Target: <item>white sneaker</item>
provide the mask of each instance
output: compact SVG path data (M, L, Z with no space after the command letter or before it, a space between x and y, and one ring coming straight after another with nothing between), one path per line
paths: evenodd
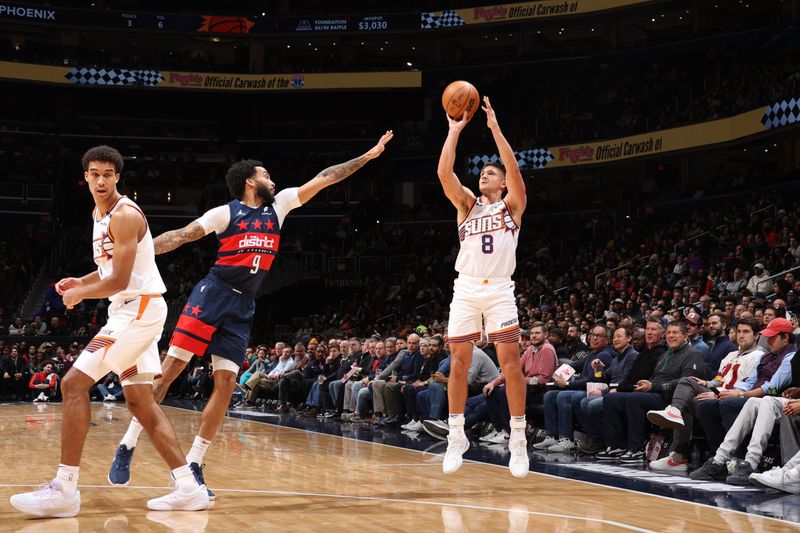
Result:
M460 468L463 463L463 459L462 455L468 450L470 444L463 431L463 427L461 430L450 431L447 438L448 446L442 463L443 473L448 474L456 472Z
M688 461L680 454L672 451L668 456L658 460L649 463L649 468L654 471L663 472L667 472L679 474L688 474Z
M408 431L419 432L423 431L424 427L421 421L417 420L412 422L412 427Z
M796 469L788 469L781 467L775 467L766 472L760 473L754 473L749 476L749 480L757 485L775 489L794 494L800 494L800 477Z
M505 444L509 442L509 434L504 430L498 432L489 442L493 444Z
M508 446L510 453L509 470L514 477L523 478L527 476L529 471L529 458L527 450L527 441L524 436L524 431L520 431L521 437L516 435L508 440Z
M48 401L48 397L46 396L44 392L40 392L40 393L37 398L36 398L32 401L35 403L42 402L46 402Z
M407 423L400 426L401 428L402 429L410 431L413 426L415 421L413 420L412 420Z
M42 484L38 490L31 492L13 495L10 499L11 505L21 512L38 517L48 517L67 518L76 516L80 509L80 492L76 491L70 498L66 498L63 493L61 484L57 479L50 482Z
M183 492L177 489L169 494L158 498L152 499L147 502L148 509L156 511L200 511L209 508L209 497L206 485L200 485L192 491L188 492Z
M491 443L493 438L497 437L498 431L496 430L492 430L492 431L485 435L479 438L479 442L482 442Z
M560 438L557 443L547 448L547 451L560 453L564 453L573 451L576 449L576 445L571 439L567 438Z
M550 447L554 445L558 442L553 436L547 435L544 440L538 443L533 445L533 448L537 450L546 450Z
M107 401L112 401L110 402L116 401L116 397L109 393L108 396L107 394L103 400L104 402Z
M671 405L662 410L652 410L647 412L647 419L653 424L671 429L682 429L685 425L681 411L677 408Z

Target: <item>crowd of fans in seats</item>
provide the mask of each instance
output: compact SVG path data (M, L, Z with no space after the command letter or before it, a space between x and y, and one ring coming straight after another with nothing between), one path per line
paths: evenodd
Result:
M651 468L685 474L692 465L694 477L744 484L752 481L767 462L786 462L797 451L789 437L780 443L781 459L767 453L768 434L785 413L788 437L795 435L795 401L800 379L793 356L798 332L800 249L797 232L800 205L784 194L756 191L746 203L650 217L619 224L582 217L531 224L520 240L516 281L523 338L521 357L529 384L528 418L544 437L533 446L541 453L581 453L633 465L650 461ZM271 409L323 418L446 436L447 318L457 241L451 226L432 224L421 226L382 224L353 238L347 253L354 256L400 252L415 256L414 267L368 280L363 297L338 308L317 300L304 325L278 343L249 348L236 400L242 409ZM0 345L0 398L43 402L59 398L58 383L82 349L82 344L103 325L105 304L65 310L52 288L36 317L1 316L0 324L7 332ZM479 344L474 351L466 418L478 442L503 445L508 433L504 387L492 346ZM180 301L211 260L210 247L197 246L165 260L161 269L175 301ZM213 386L208 358L195 358L169 391L173 397L207 399ZM118 380L109 375L93 391L96 400L122 401ZM556 248L572 230L580 235L567 250ZM739 458L735 449L752 433L748 455ZM707 452L711 458L701 468L696 456ZM338 230L332 227L318 234L321 240ZM257 325L253 336L269 338Z

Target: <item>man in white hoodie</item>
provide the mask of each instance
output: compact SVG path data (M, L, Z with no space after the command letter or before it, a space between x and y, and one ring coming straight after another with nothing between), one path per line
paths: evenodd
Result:
M710 380L704 380L694 376L681 378L676 387L671 404L662 410L652 410L647 413L648 420L657 425L674 429L673 442L670 454L666 457L650 463L650 468L654 470L686 473L688 469L689 446L694 418L697 416L697 402L708 401L717 401L724 396L730 395L733 390L741 391L746 385L747 378L758 364L763 354L757 343L758 324L755 318L744 318L738 322L736 330L738 350L729 353L721 362L715 377Z

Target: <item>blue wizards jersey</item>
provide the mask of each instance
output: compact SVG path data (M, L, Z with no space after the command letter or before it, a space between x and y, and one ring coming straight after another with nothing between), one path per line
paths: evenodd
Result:
M276 195L274 203L256 208L249 207L238 200L234 200L228 203L229 221L224 231L217 233L219 244L217 259L210 272L216 277L244 294L255 295L270 269L279 249L281 226L286 214L300 204L296 187L282 191Z

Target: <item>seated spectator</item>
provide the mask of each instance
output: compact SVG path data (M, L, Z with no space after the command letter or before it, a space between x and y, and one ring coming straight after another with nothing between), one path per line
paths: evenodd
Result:
M278 405L275 412L282 413L287 412L293 396L296 398L306 398L313 384L324 371L324 362L328 354L328 347L325 345L315 345L310 343L307 349L308 357L308 361L301 367L297 366L292 371L285 374L278 383Z
M611 364L613 356L608 344L609 340L609 330L605 325L598 323L592 328L589 338L590 347L591 351L581 359L571 364L576 372L568 382L554 375L554 381L557 389L549 391L544 395L546 438L541 442L534 445L534 449L565 453L575 449L576 445L572 438L573 434L573 413L578 411L581 400L586 397L586 384L597 381L593 364L597 359L606 367Z
M8 355L0 359L0 397L15 400L23 398L29 380L28 365L19 353L18 347L12 347Z
M757 471L762 456L775 425L782 415L784 407L790 399L778 396L762 396L749 398L714 455L700 468L690 474L691 479L724 481L734 485L750 485L750 475ZM780 368L783 372L777 371L772 381L784 384L781 389L768 391L777 394L790 386L800 385L800 358L794 363L796 348L792 334L794 328L788 320L781 318L776 318L760 333L768 339L771 353L785 355ZM750 435L747 451L744 460L737 460L733 472L729 474L726 464L731 459L738 448Z
M701 315L692 311L686 315L686 319L688 331L689 340L693 347L703 356L704 360L708 359L710 351L709 347L705 342L701 334L703 325L703 320ZM712 373L715 369L713 368L708 371Z
M392 350L392 343L394 339L394 352L386 355L378 365L374 374L367 376L367 380L362 380L362 384L357 393L351 401L351 405L354 409L353 414L348 420L345 416L344 420L356 423L378 423L383 417L383 413L374 407L374 389L376 382L384 382L397 372L408 353L406 346L406 338L389 339L384 343L388 350ZM370 408L373 412L373 417L369 417Z
M255 374L259 372L266 374L274 367L275 362L278 358L273 355L269 360L267 357L267 347L262 345L258 347L254 360L240 378L239 385L242 386ZM280 344L282 349L283 343L276 343L276 349L278 348L277 344Z
M250 379L243 386L247 391L247 406L254 406L261 393L271 391L277 384L284 374L292 370L295 365L295 358L292 357L292 348L285 347L279 361L269 373L260 372L252 375Z
M747 379L743 387L720 392L720 402L700 402L697 406L697 412L704 429L705 435L711 450L717 450L749 398L759 398L786 387L788 377L791 373L790 366L793 359L789 357L791 348L794 343L790 342L777 353L768 352L762 355L760 360Z
M753 274L747 282L746 288L752 296L758 293L766 293L770 287L770 283L768 280L770 276L769 272L766 271L763 264L759 262L753 265Z
M350 394L347 393L349 384L359 381L363 374L364 370L370 365L373 360L374 346L379 339L373 338L365 339L363 343L358 338L352 338L349 342L349 347L353 361L351 369L347 374L347 378L331 382L328 388L334 409L334 413L332 418L338 418L349 407L352 402L352 384L349 389Z
M473 348L471 364L467 374L467 391L468 397L465 408L465 430L474 427L479 421L488 420L485 396L482 391L483 387L488 383L494 380L500 375L498 367L486 353L476 344ZM423 429L430 435L438 439L445 440L449 433L449 425L447 420L437 419L425 419L423 423ZM446 410L446 391L443 400L443 410L439 415ZM430 414L435 416L432 400ZM485 345L485 334L480 344ZM445 382L439 385L442 389L447 380L441 380ZM449 361L446 371L449 376Z
M24 335L26 327L23 322L22 317L16 316L13 322L8 329L9 335Z
M589 350L588 346L581 340L581 332L578 326L574 325L570 325L567 330L567 334L564 345L567 351L567 357L570 361L560 361L560 363L567 363L581 359Z
M416 432L423 431L423 413L417 399L423 391L427 389L445 356L442 346L444 339L438 334L429 339L420 339L420 351L424 357L418 380L404 386L402 390L406 413L411 417L411 421L401 427L406 430Z
M603 396L609 392L611 386L617 385L626 379L639 356L639 352L631 344L633 336L630 328L622 326L614 331L612 339L614 350L614 356L607 370L603 362L599 359L595 359L592 363L595 370L595 377L598 381L598 385L588 392L586 397L581 400L578 416L582 428L589 438L578 448L581 453L592 455L605 449L606 447L602 438L603 414Z
M248 346L245 351L245 355L243 363L241 369L243 371L247 371L250 367L256 360L256 351L252 346Z
M47 334L53 336L66 336L70 334L68 327L64 325L64 324L59 316L53 316L50 321L50 324L48 329Z
M380 386L380 382L376 382L373 387L373 402L376 395L382 395L382 402L385 407L385 419L378 422L381 427L398 427L406 423L405 405L402 396L402 387L407 384L411 384L418 380L423 361L423 357L420 350L420 336L415 333L408 335L406 341L407 347L405 356L402 363L397 370L397 374L382 382L384 386Z
M322 365L322 373L318 376L316 382L312 383L305 401L306 408L300 411L300 415L313 418L320 414L322 406L322 401L320 388L330 377L335 374L339 366L341 359L341 355L338 342L332 341L328 343L328 355Z
M30 336L39 336L47 334L47 325L42 319L41 315L36 315L33 321L26 326L25 331L25 335Z
M96 384L97 392L104 402L124 401L124 392L117 376L114 372L109 372L103 379Z
M529 384L544 385L552 379L553 372L559 365L554 347L547 339L551 338L542 322L535 322L530 329L531 338L531 346L526 349L521 360L521 366L523 374ZM487 398L487 408L494 430L479 440L489 443L507 443L510 435L510 413L506 393L505 378L502 374L497 378L483 387L483 393ZM533 403L537 397L541 403L541 393L535 395L529 387L526 399L526 403Z
M651 378L638 381L632 392L621 392L607 394L603 398L604 402L603 411L605 423L603 439L612 448L595 456L600 460L615 460L625 463L642 463L645 459L644 449L646 429L646 412L650 410L664 408L672 398L672 394L677 383L682 377L699 376L704 372L704 364L702 356L688 343L688 329L684 321L672 321L667 328L666 335L668 349L660 356Z
M798 430L798 422L800 422L800 399L797 399L800 394L800 389L795 387L786 390L783 395L787 398L792 398L784 407L784 412L786 416L781 418L781 442L782 456L786 462L782 467L775 467L764 473L754 473L750 475L749 479L752 484L794 494L800 494L800 434ZM789 459L785 460L788 454Z
M353 418L353 414L358 412L359 397L362 389L369 386L369 383L376 378L389 363L393 360L395 356L387 357L387 347L395 355L396 338L390 337L384 341L380 340L376 340L371 347L372 355L366 365L353 376L357 379L348 381L345 386L345 391L343 405L342 420L349 422ZM365 414L365 400L362 396L362 407L361 414Z
M31 391L31 396L34 403L42 402L46 402L51 399L55 399L58 393L57 388L59 380L59 376L54 371L54 366L50 363L46 363L40 371L33 374L29 382L28 387Z
M714 369L719 368L719 365L723 358L738 348L728 335L728 328L730 324L730 317L726 314L718 310L710 313L707 322L708 344L710 348L708 356L705 359L706 366L710 369Z
M564 344L565 338L565 333L561 328L555 327L548 331L548 341L555 351L559 361L563 359L570 359L567 348Z
M743 396L743 391L750 390L746 380L756 368L763 354L756 344L758 323L754 318L744 318L736 326L739 349L728 354L722 361L714 378L707 380L695 377L681 378L676 386L671 403L663 410L656 410L647 412L647 418L656 425L674 429L670 453L667 457L650 463L650 469L678 472L687 472L690 454L689 443L692 433L693 420L697 415L698 404L707 401L718 402L726 397Z

